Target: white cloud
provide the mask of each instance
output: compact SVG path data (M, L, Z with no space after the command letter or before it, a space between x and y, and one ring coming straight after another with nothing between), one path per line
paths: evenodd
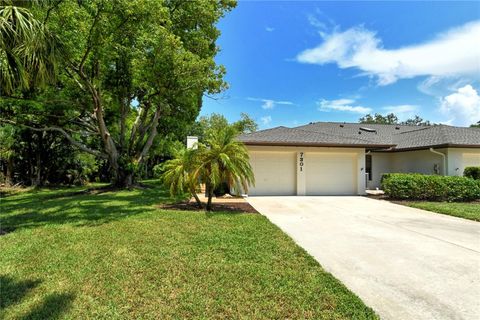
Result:
M473 79L462 77L461 78L455 77L448 77L430 76L424 80L419 83L417 87L419 91L425 94L437 97L442 97L445 93L445 91L455 91L464 86L468 84L474 85L480 83Z
M271 27L267 27L269 26L265 27L265 31L270 32L276 31L275 30L275 28Z
M385 112L386 113L393 113L401 120L405 120L409 118L413 118L419 112L420 108L420 107L416 105L404 104L405 105L400 105L386 106L382 108Z
M293 102L289 101L276 100L270 99L258 98L248 97L247 100L252 101L256 101L263 102L263 104L261 105L263 109L272 109L277 105L293 105Z
M270 116L264 116L266 117L261 117L261 119L260 119L263 125L269 125L272 121L272 117Z
M379 85L387 85L393 83L399 79L420 76L449 77L468 76L477 76L480 72L480 46L477 41L480 37L480 21L475 21L453 29L439 35L435 38L426 42L396 49L383 49L382 41L377 37L376 33L361 26L352 28L342 32L335 30L329 34L321 34L323 41L319 46L304 51L298 54L297 61L303 63L320 64L335 63L341 68L358 68L364 75L377 76Z
M466 85L455 92L441 99L440 107L440 111L449 118L448 123L451 124L463 126L468 126L480 120L480 97L477 91L470 85Z
M406 105L387 106L382 108L388 112L391 112L396 114L403 113L410 113L415 112L418 110L418 106L414 105L404 104Z
M307 19L310 25L316 28L320 36L323 37L326 35L327 30L331 29L335 29L338 27L333 19L332 19L321 10L317 7L313 13L307 15Z
M322 99L317 102L319 111L326 111L324 112L333 111L343 111L364 114L371 113L372 109L367 107L356 105L355 100L351 99L344 99L330 100Z

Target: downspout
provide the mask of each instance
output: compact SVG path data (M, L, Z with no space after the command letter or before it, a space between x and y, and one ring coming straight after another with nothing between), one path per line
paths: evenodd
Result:
M445 176L447 171L446 164L446 155L443 153L437 151L432 148L429 149L432 153L442 156L443 160L443 164L442 168L443 174L441 175Z

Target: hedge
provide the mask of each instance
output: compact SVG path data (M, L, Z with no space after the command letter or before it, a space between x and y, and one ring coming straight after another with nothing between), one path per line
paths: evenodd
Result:
M473 166L469 167L465 167L463 175L466 177L471 178L476 180L480 180L480 166Z
M382 176L382 188L387 196L393 199L397 199L441 201L470 201L480 199L480 180L475 180L470 178L454 176L444 176L415 174L390 173Z

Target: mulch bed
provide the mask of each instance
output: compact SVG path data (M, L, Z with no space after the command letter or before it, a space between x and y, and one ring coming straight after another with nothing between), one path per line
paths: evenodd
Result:
M257 213L259 212L248 203L246 202L230 202L226 203L213 203L213 207L212 212L220 212L243 213ZM180 203L168 204L162 204L155 207L162 209L171 210L192 211L205 212L205 209L199 209L195 202L181 202Z

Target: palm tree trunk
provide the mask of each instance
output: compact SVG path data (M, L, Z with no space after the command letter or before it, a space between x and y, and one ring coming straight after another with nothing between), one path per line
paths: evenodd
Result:
M203 205L197 194L193 188L191 191L191 193L195 199L197 204L200 209L203 209Z
M208 199L207 204L207 208L206 206L207 211L211 211L212 209L212 204L213 190L212 186L209 184L208 183L207 189Z

